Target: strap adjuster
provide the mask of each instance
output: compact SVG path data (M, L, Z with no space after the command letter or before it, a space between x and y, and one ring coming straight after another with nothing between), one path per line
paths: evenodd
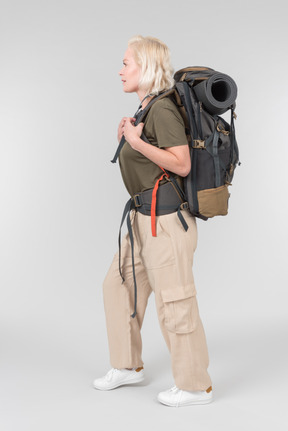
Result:
M133 200L136 208L141 207L142 205L142 204L140 200L140 194L137 194L133 196Z
M181 202L180 208L181 210L186 209L188 209L189 208L188 203L189 202L183 202L182 204Z

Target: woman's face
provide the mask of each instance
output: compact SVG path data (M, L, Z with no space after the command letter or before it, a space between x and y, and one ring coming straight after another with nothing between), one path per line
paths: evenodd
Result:
M140 75L141 71L140 68L135 61L131 48L128 48L124 54L123 65L122 69L119 71L119 75L121 76L123 87L124 92L130 93L139 91L139 85Z

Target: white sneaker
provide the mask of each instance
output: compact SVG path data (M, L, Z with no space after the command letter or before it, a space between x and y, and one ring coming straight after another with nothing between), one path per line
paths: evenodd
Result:
M143 367L138 367L140 368L130 370L126 369L118 369L112 368L104 377L94 380L93 385L95 389L104 390L110 390L126 384L132 384L141 382L145 379Z
M175 407L186 406L193 405L206 404L211 402L213 398L212 391L212 387L210 387L205 391L188 391L180 390L175 386L170 389L166 391L159 393L157 398L159 402L168 406Z

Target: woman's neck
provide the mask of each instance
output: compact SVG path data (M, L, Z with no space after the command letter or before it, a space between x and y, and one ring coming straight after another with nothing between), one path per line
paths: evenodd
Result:
M142 101L144 102L140 104L142 105L142 109L144 109L148 104L152 98L154 96L150 96L146 98L145 97L147 96L147 92L146 94L145 91L140 90L136 92L138 93L137 94L140 100L141 103ZM144 98L146 100L143 100Z

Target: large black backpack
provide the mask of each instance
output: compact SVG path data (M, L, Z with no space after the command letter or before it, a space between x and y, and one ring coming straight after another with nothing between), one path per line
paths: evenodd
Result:
M184 189L190 212L194 215L205 220L218 215L226 215L228 211L228 200L230 195L228 189L231 184L236 166L239 162L239 153L235 135L234 120L236 116L234 111L237 94L237 87L233 79L227 75L218 72L210 68L202 67L188 67L175 73L174 78L176 83L171 94L181 113L185 123L190 148L191 164L191 171L184 179ZM232 111L230 125L220 116L228 110Z

